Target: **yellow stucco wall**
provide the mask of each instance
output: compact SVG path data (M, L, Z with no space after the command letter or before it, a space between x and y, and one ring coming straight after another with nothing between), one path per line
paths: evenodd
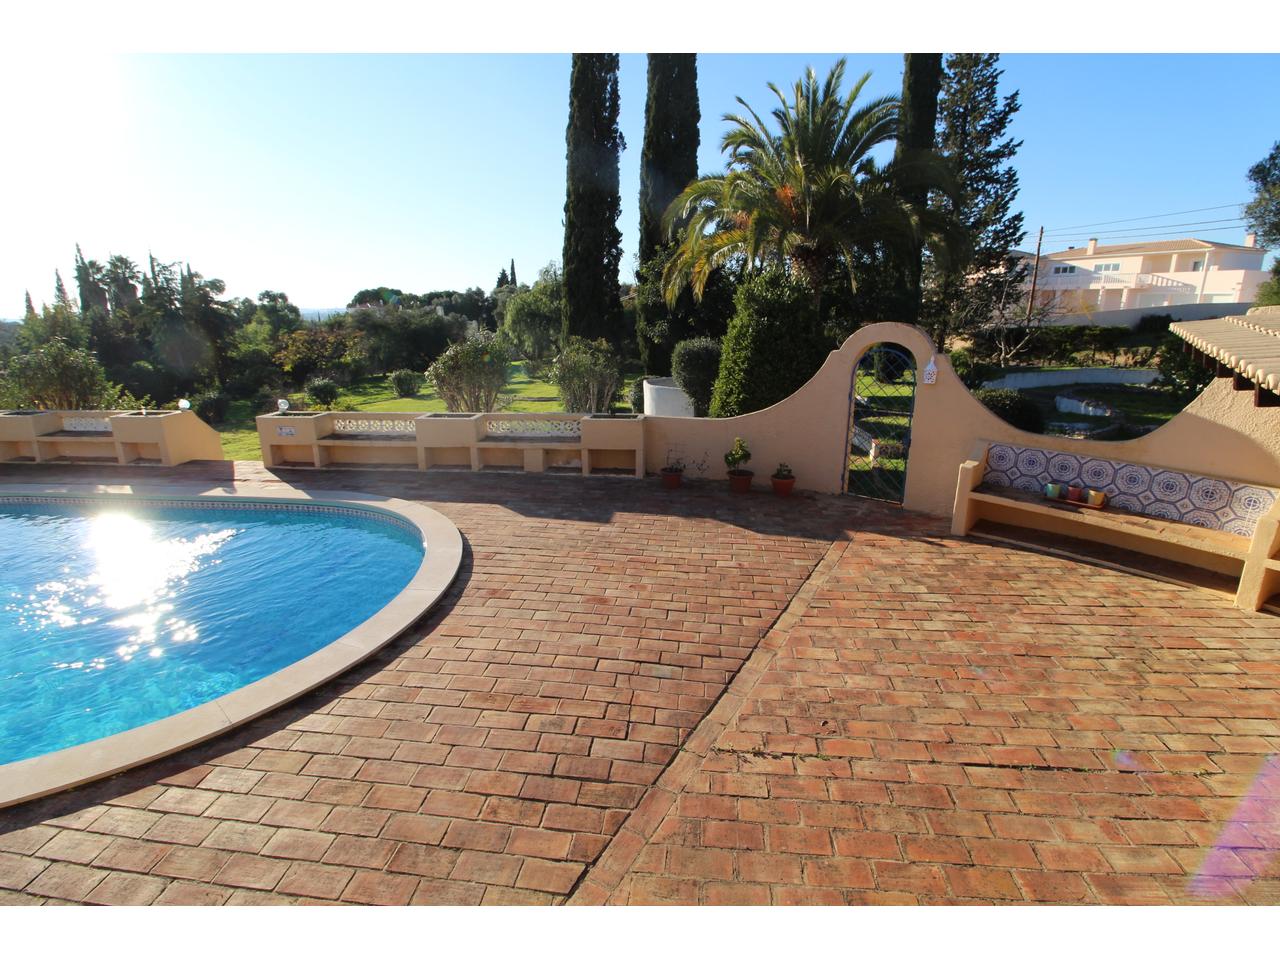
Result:
M846 465L852 378L858 360L869 347L882 342L899 344L913 355L919 372L933 359L938 371L937 382L917 386L904 507L942 516L951 514L959 465L972 456L981 442L1003 442L1150 465L1280 487L1280 408L1255 408L1252 392L1232 390L1230 379L1216 379L1182 413L1152 433L1130 441L1079 440L1025 433L1003 422L975 399L919 327L884 322L863 327L830 354L819 372L792 396L767 409L739 417L722 419L645 417L646 466L651 472L659 470L669 458L682 459L690 476L724 476L723 456L738 435L746 439L754 456L749 466L763 482L781 460L793 466L799 488L831 493L840 491Z

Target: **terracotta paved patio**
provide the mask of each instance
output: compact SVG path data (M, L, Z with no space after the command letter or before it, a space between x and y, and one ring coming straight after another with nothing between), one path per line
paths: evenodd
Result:
M191 903L580 903L1280 902L1280 618L1239 613L1220 595L1000 546L951 539L940 522L867 502L828 497L731 497L717 484L694 484L672 495L653 482L491 475L280 471L278 477L307 486L366 490L428 502L455 521L470 546L459 579L442 605L410 632L347 676L223 738L97 784L0 812L0 902ZM230 478L231 465L94 472L93 481ZM0 468L0 482L89 480L81 469ZM239 463L239 479L273 480L259 465Z

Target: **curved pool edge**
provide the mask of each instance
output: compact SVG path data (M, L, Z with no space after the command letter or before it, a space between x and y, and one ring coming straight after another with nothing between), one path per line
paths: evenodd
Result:
M192 484L71 484L45 485L0 483L0 498L27 496L69 498L89 501L145 499L154 501L204 499L267 503L301 503L352 508L395 516L414 525L425 543L424 558L404 589L373 615L317 651L269 675L205 703L142 726L43 755L0 765L0 809L110 776L204 742L280 707L346 672L395 639L437 604L457 576L463 553L462 537L456 526L438 511L414 502L359 492L322 490L251 483L212 486Z

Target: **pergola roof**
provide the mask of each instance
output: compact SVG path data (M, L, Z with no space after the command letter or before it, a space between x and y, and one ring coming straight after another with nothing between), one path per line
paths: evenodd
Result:
M1263 308L1250 311L1248 315L1206 320L1171 323L1170 331L1233 372L1272 392L1280 394L1280 308Z

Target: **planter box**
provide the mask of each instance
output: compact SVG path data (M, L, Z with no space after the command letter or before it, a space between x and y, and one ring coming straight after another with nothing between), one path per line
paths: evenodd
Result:
M0 462L42 462L175 465L197 459L222 460L223 456L219 435L190 411L46 411L38 412L20 411L0 414Z

